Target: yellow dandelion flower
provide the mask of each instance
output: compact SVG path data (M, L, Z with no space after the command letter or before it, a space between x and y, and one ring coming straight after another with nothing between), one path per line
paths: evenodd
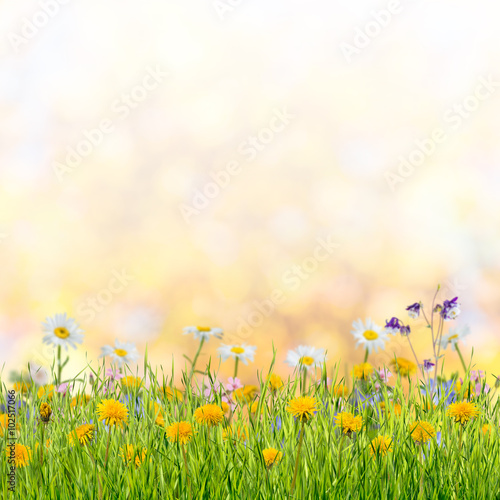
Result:
M475 417L480 413L477 407L474 403L464 402L457 402L449 405L447 412L448 416L454 418L456 423L459 423L463 425L471 419Z
M234 391L234 394L236 398L242 401L245 401L250 402L257 396L258 392L258 387L253 385L246 385L242 388L240 388Z
M3 437L6 432L8 431L9 423L9 415L7 414L0 414L0 437ZM19 430L19 425L17 422L15 428ZM12 425L11 427L11 432L12 430Z
M37 396L40 400L41 399L45 396L48 400L52 400L53 397L55 392L55 386L53 385L44 385L39 388L37 392Z
M214 426L219 425L222 421L224 417L224 413L222 409L218 406L214 404L207 404L196 409L194 413L194 417L198 423L210 426Z
M474 397L475 395L473 391L472 394L470 390L471 386L471 382L467 382L467 386L464 391L463 396L463 398L469 399ZM455 385L455 391L458 397L461 397L461 391L464 385L460 380L456 380Z
M369 378L373 371L373 366L369 363L362 363L358 365L354 365L353 371L353 375L355 378L367 380Z
M230 409L230 407L228 403L224 401L221 402L221 407L224 413L228 413Z
M481 428L483 435L486 435L491 433L491 428L489 424L484 424Z
M192 426L189 422L183 421L175 422L166 428L166 433L167 437L171 442L176 443L183 445L187 444L193 436L194 432Z
M392 360L391 365L393 369L399 372L401 376L406 376L415 374L417 370L417 365L409 360L405 358L398 357L398 358Z
M422 407L424 411L428 411L436 409L437 407L435 404L430 402L431 401L427 401L420 407ZM417 406L420 406L418 403L417 404Z
M182 401L183 399L183 394L180 390L167 386L163 386L159 389L164 398L169 400L170 402L174 399L177 401Z
M141 378L132 376L125 376L120 380L122 387L126 390L130 391L137 390L141 388L143 382Z
M146 457L147 453L147 449L143 447L142 449L130 444L128 444L120 448L120 455L127 466L134 463L136 468L139 468L144 461Z
M49 422L52 412L50 405L46 403L41 403L39 411L41 420L44 422Z
M32 385L28 382L24 382L20 381L13 384L13 387L16 392L19 392L23 394L26 394L31 386Z
M73 409L77 406L84 406L90 402L91 396L89 395L84 394L80 394L72 398L72 400L70 404Z
M300 419L301 422L306 422L313 417L316 411L318 411L318 401L313 397L307 396L303 396L290 400L286 409L290 413L295 417Z
M410 426L410 434L415 443L421 444L425 443L431 439L436 436L436 431L432 424L425 421L414 421Z
M243 388L238 388L233 393L234 398L239 401L244 401L245 399L243 393Z
M227 427L223 429L223 439L225 440L240 441L244 442L248 440L248 430L246 426L237 423L236 427Z
M336 424L341 428L342 432L350 437L353 432L359 432L361 429L363 424L363 420L361 416L355 416L351 413L347 412L339 412L335 417Z
M271 374L269 378L269 387L270 387L272 391L276 391L282 389L283 385L283 381L281 377L280 376L275 374Z
M99 417L99 420L104 422L106 425L117 426L121 426L127 422L128 416L128 410L126 406L120 402L112 399L102 399L97 408L97 412Z
M391 416L391 410L393 410L396 416L400 416L402 411L402 406L398 403L396 403L390 402L390 407L386 409L386 405L385 401L381 401L379 404L380 410L381 408L382 413L386 414L388 418Z
M31 458L32 454L31 448L28 447L21 444L7 444L6 449L7 462L11 465L15 465L15 467L23 467L27 466Z
M259 402L260 401L256 400L250 406L250 411L252 414L256 413L258 408ZM264 413L264 406L262 406L261 409L261 414Z
M338 398L343 397L347 397L349 394L349 390L347 386L343 384L339 384L333 388L333 395Z
M388 453L393 451L393 445L392 447L393 442L392 438L387 436L377 436L371 441L370 450L370 454L373 456L378 456L376 455L384 456Z
M245 385L243 389L243 394L247 400L247 401L251 401L252 400L257 396L259 388L257 386L251 385Z
M279 463L282 458L283 454L277 450L273 448L267 448L262 451L262 453L266 466L266 467L270 469L275 464Z
M146 405L149 411L153 417L155 421L155 424L161 427L165 427L165 423L164 414L161 407L157 402L149 400L150 401L146 401Z
M84 446L90 443L94 437L95 429L95 425L91 424L83 424L72 431L68 435L70 446L77 442L81 445Z

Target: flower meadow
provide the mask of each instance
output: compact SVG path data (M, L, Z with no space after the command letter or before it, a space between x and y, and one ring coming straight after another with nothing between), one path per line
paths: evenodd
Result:
M185 356L187 367L180 378L149 364L147 350L141 355L133 343L116 341L114 345L103 346L100 360L72 378L63 377L70 350L84 344L84 333L76 322L65 314L54 315L42 324L44 342L55 347L50 379L31 367L3 383L0 418L2 498L197 499L268 498L328 499L343 498L500 499L499 407L496 382L488 386L486 374L474 366L472 355L466 355L464 340L472 331L459 323L460 307L457 297L438 303L439 287L428 306L418 301L382 326L370 319L354 321L349 335L361 349L359 363L349 368L349 374L340 374L340 360L331 359L323 349L301 344L284 355L276 351L270 367L260 367L255 345L226 345L222 328L186 326L183 334L192 336L197 346L195 352ZM409 359L395 356L387 366L372 365L372 353L389 350L393 336L403 336L412 355ZM422 360L412 345L412 325L423 321L427 328L431 357ZM255 363L257 383L250 384L238 377L239 364ZM446 374L445 359L457 355L462 364L462 372ZM220 363L232 363L233 376L223 380L218 374ZM212 351L218 347L207 366L199 365L200 352ZM284 362L295 370L287 379L279 372Z

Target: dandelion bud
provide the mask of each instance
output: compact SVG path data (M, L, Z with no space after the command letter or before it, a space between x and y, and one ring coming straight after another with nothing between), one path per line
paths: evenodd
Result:
M43 422L49 422L52 413L52 409L48 403L42 403L40 406L40 417Z

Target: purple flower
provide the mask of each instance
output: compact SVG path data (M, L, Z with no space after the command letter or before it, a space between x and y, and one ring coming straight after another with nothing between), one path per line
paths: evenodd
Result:
M486 383L482 384L479 378L484 376L484 371L475 372L477 371L471 371L470 374L471 383L475 382L474 389L475 396L478 397L482 394L488 394L491 390L490 386ZM464 379L460 378L460 384L463 385L463 380ZM465 393L468 394L468 391Z
M477 382L479 379L484 377L485 376L485 372L481 370L477 371L473 370L470 373L471 382L472 381Z
M218 395L221 385L219 381L214 381L213 385L209 387L204 390L204 396L208 399L210 399Z
M377 371L378 374L382 381L382 382L387 383L388 379L392 376L392 373L385 367L378 370Z
M440 313L444 320L447 321L456 318L460 313L460 305L458 302L458 297L456 297L450 301L444 300L443 307Z
M278 415L276 418L276 431L280 431L282 426L282 421L280 416ZM271 427L273 431L275 430L275 426L272 422L271 424Z
M433 396L433 404L437 405L442 400L446 401L446 406L456 401L455 383L452 379L447 382L439 382L435 390L434 379L431 379L429 385L421 389L421 394L426 395L428 393Z
M436 364L432 362L431 359L425 359L424 362L424 366L423 364L424 369L426 372L430 372L435 365Z
M109 377L114 380L119 380L125 377L122 373L114 371L112 368L108 368L105 373L106 376Z
M404 336L408 336L411 332L410 326L408 325L406 326L401 326L400 331L401 335Z
M398 333L403 325L403 323L397 318L392 316L391 320L387 321L386 319L386 323L385 328L386 333L394 335Z
M56 387L56 391L63 394L64 397L68 391L69 393L68 385L70 384L66 383L64 383Z
M420 313L421 305L420 303L414 303L406 308L406 309L408 312L409 317L416 319L418 318Z
M243 385L240 380L239 378L234 378L230 377L228 378L228 382L226 385L226 390L230 392L231 392L243 387Z
M352 404L355 408L359 409L361 408L365 409L366 405L370 406L374 405L375 401L380 400L380 394L365 395L365 394L356 388L352 393L353 399Z
M478 381L476 384L475 389L476 398L477 397L479 397L482 393L487 394L489 393L491 389L489 385L485 383L483 388L482 383Z

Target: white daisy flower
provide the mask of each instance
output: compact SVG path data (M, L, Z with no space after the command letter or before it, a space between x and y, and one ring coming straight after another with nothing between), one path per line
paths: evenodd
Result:
M255 353L257 346L249 346L245 344L237 345L230 345L222 344L218 351L222 361L226 361L227 359L231 357L236 360L237 359L241 360L246 366L249 360L253 362Z
M83 332L75 321L74 319L67 317L66 313L62 314L57 314L53 317L47 317L45 322L41 324L45 335L42 342L50 345L63 347L68 351L68 345L76 349L77 345L83 343Z
M191 326L183 328L183 334L185 335L189 334L193 334L195 340L200 340L208 341L211 337L215 337L219 339L223 338L223 330L220 328L214 328L198 326Z
M102 352L100 357L109 356L112 358L112 362L116 362L120 367L124 364L128 364L133 363L139 359L139 354L134 344L132 343L122 343L115 339L115 345L114 347L106 345L101 348Z
M385 344L389 339L385 330L381 327L377 325L368 317L364 323L359 319L352 324L353 328L351 332L357 341L356 347L360 345L364 346L370 354L374 351L378 353L378 349L384 350Z
M294 368L298 367L301 368L303 367L310 370L322 365L326 360L326 355L324 349L317 349L311 346L306 346L300 345L294 350L289 350L285 362L290 366Z
M462 340L471 333L470 327L467 325L456 327L449 329L448 334L442 336L441 341L441 348L445 350L450 343L452 350L456 350L456 346L459 340Z

